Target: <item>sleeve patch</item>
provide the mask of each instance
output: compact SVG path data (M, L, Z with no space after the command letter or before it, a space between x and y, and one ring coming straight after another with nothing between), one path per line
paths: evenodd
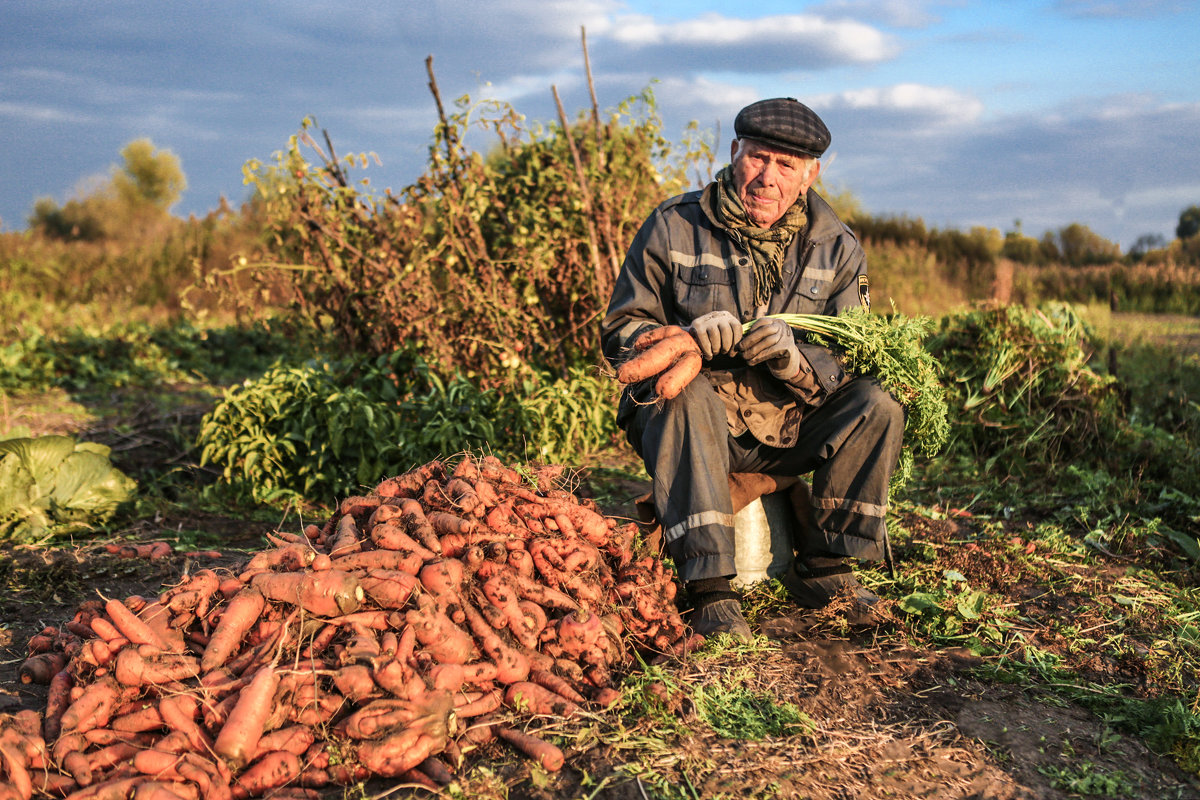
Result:
M867 275L858 275L858 291L861 305L866 311L870 312L870 297L868 279Z

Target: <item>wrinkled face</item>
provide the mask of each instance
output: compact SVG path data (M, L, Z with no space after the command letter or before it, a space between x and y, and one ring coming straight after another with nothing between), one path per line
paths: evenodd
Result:
M781 218L789 207L816 181L820 167L819 160L772 148L751 138L732 141L731 157L735 187L751 222L759 227L768 228Z

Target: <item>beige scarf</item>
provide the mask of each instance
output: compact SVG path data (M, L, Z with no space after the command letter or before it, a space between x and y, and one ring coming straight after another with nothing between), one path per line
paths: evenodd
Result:
M750 221L739 196L734 189L732 167L727 165L715 176L715 190L710 193L712 215L715 221L743 237L750 250L754 263L755 290L754 301L756 306L765 305L773 293L778 290L782 282L782 265L787 248L793 238L807 223L806 203L803 194L771 228L761 228Z

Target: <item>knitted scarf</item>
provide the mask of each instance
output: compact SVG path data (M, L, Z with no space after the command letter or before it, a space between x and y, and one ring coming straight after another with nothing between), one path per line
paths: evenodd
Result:
M726 165L715 177L715 188L710 194L711 209L714 220L742 237L749 249L754 263L755 290L754 299L756 306L765 305L773 293L779 289L782 281L782 266L785 253L792 239L807 223L806 200L802 194L797 200L771 228L761 228L751 222L733 185L732 166Z

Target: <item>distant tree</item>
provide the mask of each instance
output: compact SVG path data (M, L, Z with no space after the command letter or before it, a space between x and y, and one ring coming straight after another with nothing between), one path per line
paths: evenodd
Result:
M1081 266L1091 264L1108 263L1120 258L1120 246L1107 240L1095 233L1087 226L1080 223L1072 223L1057 232L1056 241L1062 260L1073 266Z
M1197 235L1200 231L1200 206L1193 205L1181 212L1176 230L1176 237L1181 240L1187 240Z
M1054 232L1046 231L1039 243L1040 257L1042 263L1051 262L1057 262L1063 260L1062 254L1058 244L1058 239Z
M105 197L95 194L78 199L71 199L61 207L51 197L42 197L37 200L28 222L30 228L56 239L92 241L103 238L105 234L105 211L110 205Z
M1043 263L1042 253L1037 239L1022 234L1018 226L1016 230L1010 231L1005 234L1001 250L1001 255L1015 262L1027 264L1036 264Z
M1139 261L1152 251L1161 249L1167 246L1167 241L1163 235L1154 233L1147 233L1139 236L1130 247L1127 254L1133 262Z
M168 211L179 199L187 184L179 159L169 151L156 151L150 139L138 139L127 144L121 151L122 164L113 166L110 177L76 190L76 196L60 206L52 198L44 197L37 200L28 221L30 228L50 237L67 240L95 240L118 235L139 236L168 219Z
M113 170L112 185L118 197L131 209L148 206L165 212L178 201L187 184L179 159L169 150L156 151L152 142L144 138L130 142L120 151L124 162L122 166Z

